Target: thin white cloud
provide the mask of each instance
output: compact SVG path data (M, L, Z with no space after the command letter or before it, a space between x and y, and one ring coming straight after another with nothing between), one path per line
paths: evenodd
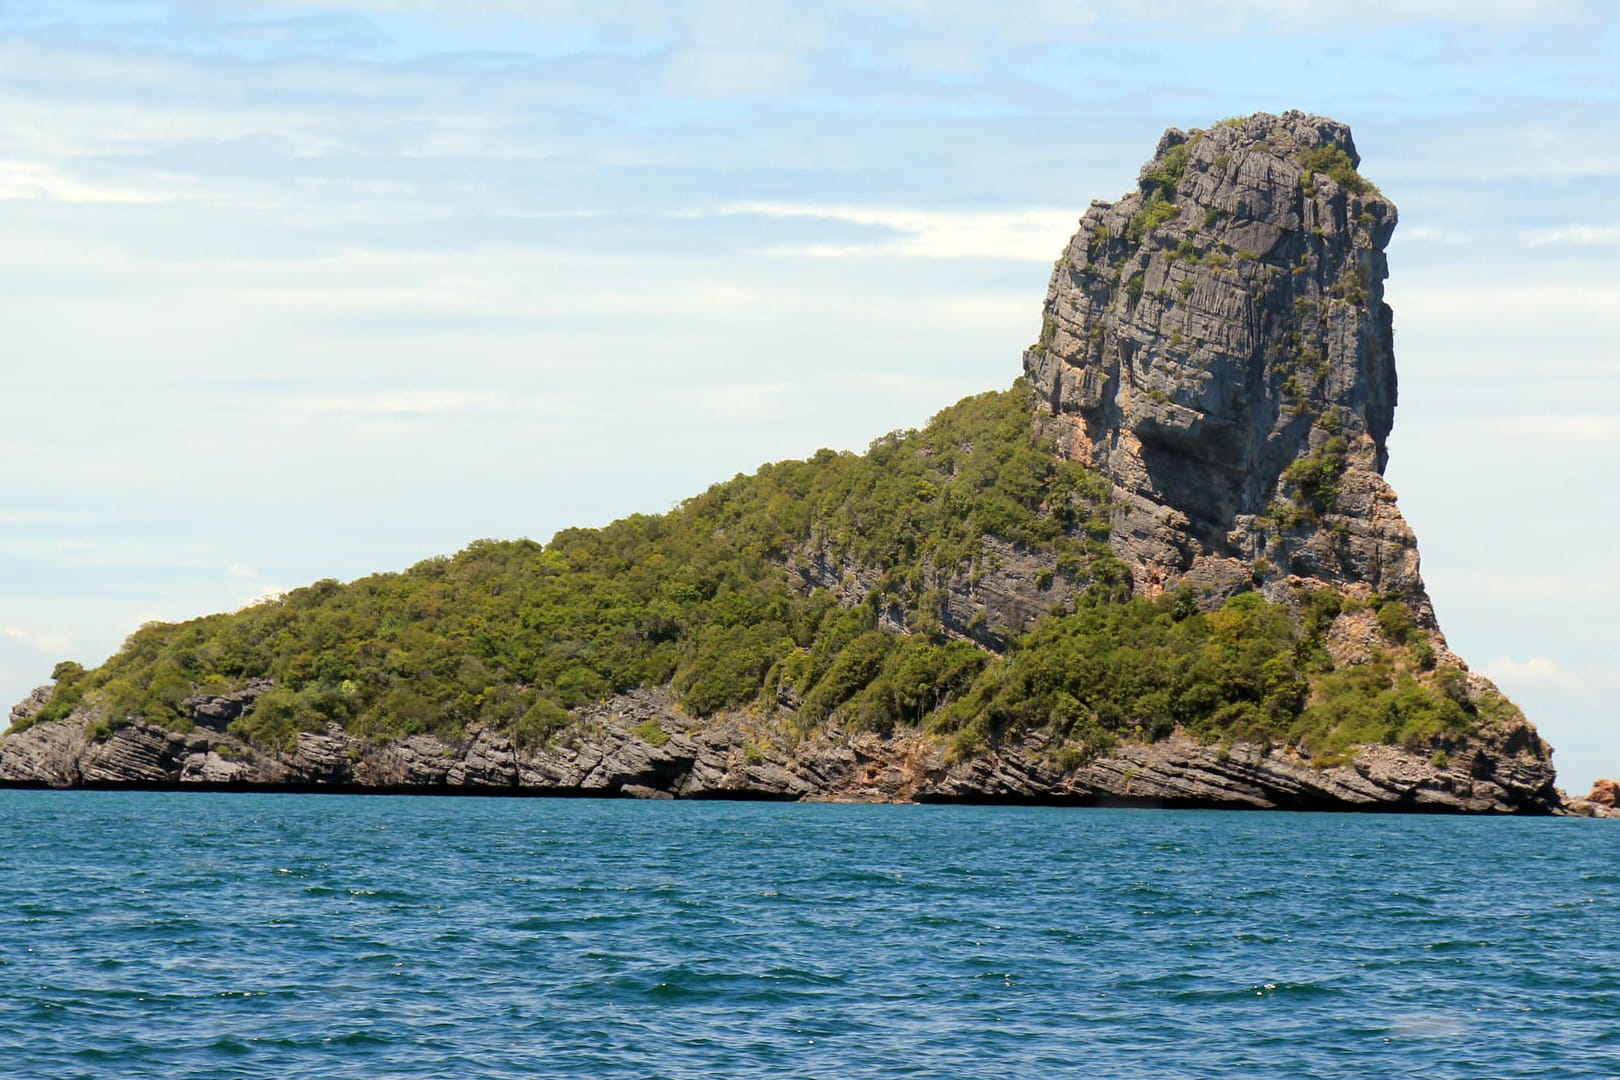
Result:
M4 159L0 164L0 201L34 200L81 204L90 203L154 203L162 201L158 196L125 188L102 186L89 183L69 175L57 168L42 162Z
M37 632L14 626L5 626L0 632L6 637L23 644L39 652L56 656L66 655L73 650L72 640L66 635L55 632Z
M680 386L661 385L648 387L644 400L657 402L659 408L672 414L702 422L774 419L802 413L806 408L803 385L794 383L741 383L735 384Z
M1493 239L1493 234L1484 231L1456 229L1436 226L1420 226L1411 228L1403 228L1399 235L1400 240L1428 244L1453 246L1477 243Z
M1550 596L1581 597L1584 601L1595 604L1608 604L1611 597L1620 592L1620 580L1606 580L1599 568L1592 568L1592 572L1575 575L1535 575L1487 572L1473 573L1459 571L1430 576L1437 592L1442 588L1448 598L1467 598L1479 601L1539 602Z
M56 511L22 511L0 512L0 526L38 526L61 525L83 525L96 523L98 519L91 514ZM0 454L6 452L0 449Z
M1483 665L1482 670L1492 678L1506 681L1548 683L1570 689L1578 689L1582 684L1570 671L1557 661L1547 657L1531 657L1522 661L1509 657L1498 657Z
M303 396L286 399L279 407L282 412L324 414L382 418L465 418L507 416L580 420L604 413L601 406L576 393L548 395L482 393L437 389L387 391L362 394L335 394Z
M918 33L927 34L930 24L970 24L991 33L1036 25L1065 30L1088 25L1105 15L1131 22L1184 22L1219 27L1239 18L1321 24L1322 10L1317 0L1164 0L1148 6L1129 0L1038 0L988 18L982 8L956 0L871 0L827 4L812 10L781 0L762 0L743 9L718 0L677 5L651 4L610 0L587 4L573 0L378 0L272 0L270 5L288 10L340 10L404 16L503 16L538 22L555 22L588 16L627 27L642 25L653 31L684 30L706 38L754 41L767 34L791 34L800 41L825 39L824 27L834 27L854 13L909 16ZM1584 8L1577 0L1366 0L1357 9L1358 15L1381 24L1435 19L1487 25L1574 19ZM266 7L265 0L253 0L252 7ZM246 0L230 0L242 7Z
M1514 415L1483 418L1461 418L1448 422L1455 426L1479 429L1501 436L1539 441L1570 442L1586 444L1603 444L1620 443L1620 417L1614 416L1542 414L1538 415Z
M259 575L258 570L236 561L226 567L225 572L228 577L247 580L256 579Z
M1522 234L1522 241L1531 246L1562 245L1585 246L1606 246L1620 244L1620 223L1599 225L1577 224L1556 228L1549 228L1529 231Z
M1463 24L1499 25L1537 21L1559 21L1580 17L1581 5L1575 0L1369 0L1357 6L1358 17L1374 20L1380 25L1439 19ZM1164 0L1152 5L1141 5L1129 0L1107 0L1105 6L1123 17L1144 17L1161 21L1193 19L1204 23L1234 18L1278 19L1294 24L1320 21L1323 10L1318 0L1184 0Z
M1534 656L1523 659L1499 656L1480 666L1479 670L1512 696L1520 693L1526 697L1557 702L1561 725L1570 730L1589 730L1606 731L1613 722L1620 693L1620 672L1604 667L1569 664L1550 657Z
M239 606L239 610L254 606L267 601L280 599L292 590L288 586L277 584L267 584L257 588L246 596Z
M8 538L0 541L0 553L20 561L36 563L43 567L96 567L181 568L198 569L217 565L206 557L208 549L205 545L150 541L112 540L69 536L50 538Z
M741 202L722 208L723 213L750 214L776 218L828 220L888 230L901 235L843 244L818 244L772 248L770 254L836 258L883 256L941 259L996 258L1051 262L1059 255L1078 222L1073 209L1039 208L979 211L942 211L911 208L777 202Z
M782 52L754 49L685 49L670 58L666 84L673 93L713 98L754 96L788 91L801 76L803 68L792 56Z
M512 411L512 403L493 395L474 394L454 391L422 390L368 394L315 396L289 399L284 406L296 411L387 416L418 416Z
M1571 280L1541 284L1468 285L1456 286L1400 285L1398 290L1401 318L1419 317L1428 322L1448 321L1457 326L1476 326L1484 319L1498 321L1517 318L1516 312L1536 311L1538 323L1578 317L1600 317L1605 325L1611 322L1615 311L1620 310L1620 282L1612 284L1601 282L1586 283Z

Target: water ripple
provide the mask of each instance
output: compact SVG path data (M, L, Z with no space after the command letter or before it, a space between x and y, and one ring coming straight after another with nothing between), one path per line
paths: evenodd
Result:
M0 937L0 1038L7 1075L98 1077L782 1076L1620 1076L1620 905L1612 823L1194 812L0 791L0 903L10 932Z

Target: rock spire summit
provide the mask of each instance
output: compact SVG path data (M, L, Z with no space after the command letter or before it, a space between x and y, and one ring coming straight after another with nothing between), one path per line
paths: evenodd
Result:
M1415 541L1382 477L1396 400L1391 311L1383 299L1385 249L1397 221L1395 205L1356 171L1360 161L1348 126L1322 117L1292 112L1230 119L1200 131L1167 130L1131 192L1116 202L1093 202L1055 266L1046 298L1041 339L1024 353L1024 370L1045 403L1046 419L1064 453L1101 470L1115 485L1113 544L1144 592L1188 584L1222 596L1255 585L1277 600L1304 580L1402 598L1420 624L1434 630L1433 612L1419 576Z

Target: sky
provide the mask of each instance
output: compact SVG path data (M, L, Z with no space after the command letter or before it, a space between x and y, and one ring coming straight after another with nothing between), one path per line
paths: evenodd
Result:
M1398 206L1402 222L1389 251L1401 397L1387 474L1420 541L1425 578L1451 646L1520 703L1555 750L1562 785L1577 793L1620 770L1620 497L1620 14L1605 0L1366 0L1338 15L1305 0L1038 0L1015 6L905 0L849 2L569 0L0 0L0 699L17 701L64 657L97 664L141 623L225 610L305 582L401 568L483 537L533 537L669 507L720 479L823 447L857 449L970 393L1008 386L1035 337L1050 268L1090 199L1123 195L1164 129L1295 107L1350 123L1369 175Z

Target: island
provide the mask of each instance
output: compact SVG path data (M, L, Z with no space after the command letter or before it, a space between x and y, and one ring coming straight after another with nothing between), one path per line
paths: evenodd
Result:
M922 428L881 435L863 455L824 451L718 483L667 513L560 532L548 543L484 540L397 573L319 582L236 612L143 627L100 668L65 661L13 712L0 746L0 783L26 786L361 791L814 800L1010 802L1528 814L1567 812L1547 746L1516 706L1447 647L1419 572L1418 546L1384 477L1397 394L1391 312L1382 295L1396 208L1365 176L1349 128L1326 118L1288 111L1165 132L1129 194L1090 206L1053 266L1039 334L1011 388L963 399Z

